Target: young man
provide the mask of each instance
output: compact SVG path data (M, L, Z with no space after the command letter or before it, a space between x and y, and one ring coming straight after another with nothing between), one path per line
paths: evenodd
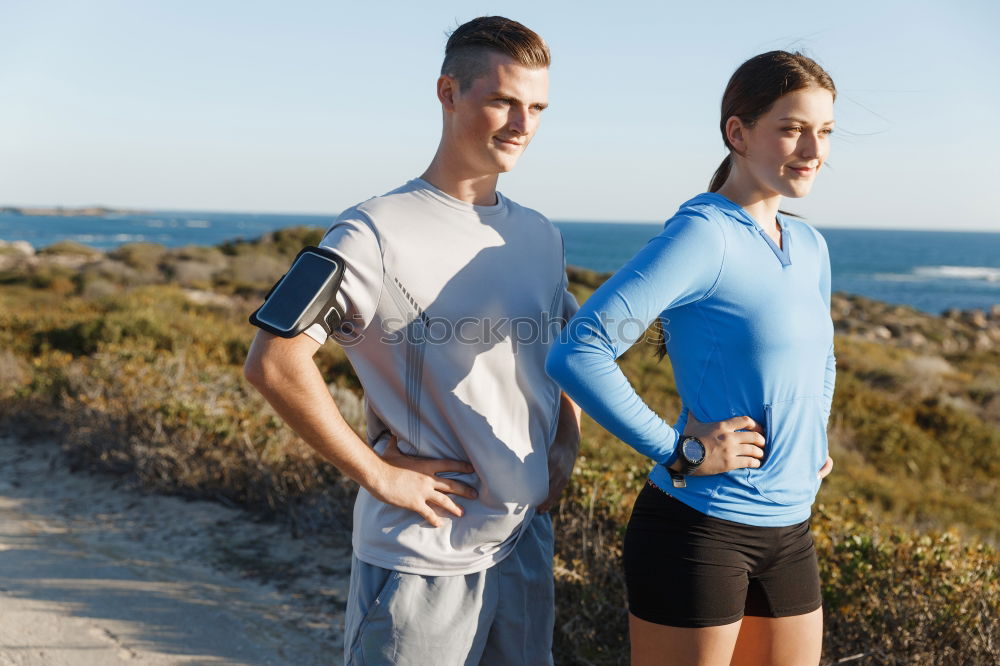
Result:
M578 307L567 289L561 236L541 214L512 202L495 190L499 174L512 169L537 129L547 103L549 51L537 33L503 17L481 17L459 27L449 38L437 92L443 110L443 130L437 153L422 176L342 213L321 243L347 264L336 298L346 322L330 336L343 345L366 393L367 444L343 421L311 357L327 337L318 323L290 340L259 332L246 363L246 376L305 441L361 486L354 510L354 556L346 619L345 656L346 664L534 665L550 663L553 622L552 527L547 512L569 479L579 444L579 411L546 375L543 361L562 324Z

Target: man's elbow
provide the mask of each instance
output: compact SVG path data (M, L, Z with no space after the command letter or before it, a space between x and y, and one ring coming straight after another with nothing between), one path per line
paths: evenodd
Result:
M251 352L248 356L243 367L243 375L248 382L258 390L267 383L267 373L263 361L259 355Z
M251 346L243 367L243 374L247 381L259 391L274 382L279 371L277 367L274 350L267 340L262 340L258 337Z
M251 345L243 369L243 373L248 382L263 393L296 381L311 370L315 371L316 367L311 358L320 345L311 338L303 335L292 339L276 338L267 334L260 334Z

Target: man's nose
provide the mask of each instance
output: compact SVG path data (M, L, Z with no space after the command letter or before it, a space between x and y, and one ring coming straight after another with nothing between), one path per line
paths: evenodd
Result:
M513 131L519 134L527 134L531 123L529 109L521 107L511 107L508 118L508 128Z

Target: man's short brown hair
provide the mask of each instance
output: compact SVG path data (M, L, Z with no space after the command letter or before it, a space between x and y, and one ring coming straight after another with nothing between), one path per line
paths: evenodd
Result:
M464 90L477 78L485 73L488 62L488 53L493 52L508 56L519 64L529 68L547 68L550 64L550 53L548 47L539 35L525 26L508 18L497 16L486 16L471 20L455 29L447 41L441 74L455 78L460 90Z

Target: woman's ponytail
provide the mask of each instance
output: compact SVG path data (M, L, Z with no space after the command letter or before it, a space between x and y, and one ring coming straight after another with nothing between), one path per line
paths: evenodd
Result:
M728 153L713 175L708 192L716 192L721 188L728 178L732 167L732 155Z

